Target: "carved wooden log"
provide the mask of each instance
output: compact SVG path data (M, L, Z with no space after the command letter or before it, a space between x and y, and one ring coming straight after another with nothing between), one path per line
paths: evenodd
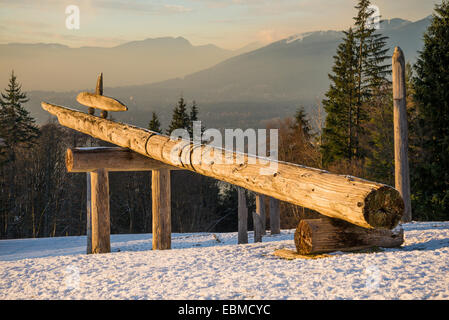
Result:
M108 253L111 251L110 240L110 220L109 187L109 180L108 173L105 169L100 169L90 173L91 177L91 203L92 245L92 253Z
M194 144L189 141L175 140L145 129L96 117L71 109L42 102L42 107L52 114L57 116L61 124L81 132L131 150L173 166L188 170L242 187L249 190L317 211L326 216L342 219L365 228L380 228L391 229L395 227L403 215L404 203L398 191L389 186L353 177L332 174L325 171L288 163L278 162L249 155L238 155L234 152L208 146Z
M171 202L170 179L170 170L164 169L159 170L153 170L152 175L152 215L153 223L152 227L153 239L153 250L163 250L171 248Z
M105 169L110 172L127 171L148 171L162 169L177 170L181 170L180 168L174 167L148 157L142 155L125 148L113 147L94 147L92 148L75 148L67 149L66 156L66 165L68 172L90 172L99 169Z
M412 215L410 191L410 180L408 154L408 125L407 120L406 97L405 63L405 58L402 50L396 46L393 57L392 70L394 109L394 142L395 148L395 186L403 198L405 207L403 218L403 222L410 222L412 219Z
M129 109L119 101L113 98L97 94L93 94L88 92L82 92L78 94L76 100L81 104L90 107L103 110L110 111L121 112L126 111Z
M246 197L245 190L242 188L238 188L238 244L247 244L248 242L248 232L247 228L248 218L248 210L246 202Z
M341 220L324 218L325 219L309 219L301 220L295 232L295 245L299 254L310 254L323 253L337 251L351 251L375 247L399 247L404 241L404 233L402 228L397 227L398 230L373 230L362 228Z

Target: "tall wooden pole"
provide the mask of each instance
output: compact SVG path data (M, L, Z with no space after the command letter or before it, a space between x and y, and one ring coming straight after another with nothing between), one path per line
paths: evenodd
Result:
M263 195L259 194L256 194L256 210L253 214L254 236L254 242L262 242L262 237L264 233L263 230L264 226L263 221L265 216L264 203L264 199Z
M87 254L91 254L92 252L92 232L91 211L91 176L90 172L86 172L86 181L86 214L87 212L86 220L86 226L87 246Z
M280 234L280 203L277 199L270 197L270 231L272 235L275 234Z
M410 222L412 219L410 192L410 181L408 155L408 127L407 120L406 97L405 66L405 59L402 50L398 47L396 47L394 52L392 65L393 77L394 118L394 131L395 153L395 187L400 193L404 201L404 214L402 218L402 222Z
M248 232L247 228L248 210L246 202L246 198L245 189L239 187L237 190L238 190L238 244L247 244L248 242Z
M166 169L152 170L152 215L153 223L152 227L153 237L153 250L163 250L171 248L171 202L170 179L170 170Z
M111 251L110 240L110 218L109 195L109 183L108 172L104 169L98 169L98 170L91 172L91 212L92 234L92 253L108 253Z

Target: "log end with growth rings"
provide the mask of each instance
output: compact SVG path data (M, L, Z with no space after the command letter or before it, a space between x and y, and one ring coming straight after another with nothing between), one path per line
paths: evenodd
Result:
M294 240L297 250L298 254L307 254L311 252L313 248L313 238L312 234L313 234L312 230L310 229L310 225L306 224L303 220L301 220L297 228L294 236Z
M385 186L375 190L374 190L365 198L364 213L364 218L372 228L379 229L394 229L400 221L404 213L404 202L400 194L396 189L386 186Z

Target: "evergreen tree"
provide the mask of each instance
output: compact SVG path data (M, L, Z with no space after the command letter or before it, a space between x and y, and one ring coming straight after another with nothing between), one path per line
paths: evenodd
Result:
M199 111L195 100L194 102L193 100L189 116L189 123L188 130L191 137L193 137L193 122L195 121L199 121L198 117ZM201 126L201 133L203 133L205 129L204 126Z
M187 106L183 97L181 96L179 100L177 105L173 111L172 120L168 129L167 130L167 134L170 135L173 130L183 128L188 130L190 127L190 118L187 112Z
M150 122L149 121L148 129L155 132L160 133L162 133L161 125L158 117L156 113L154 111L152 114L152 118Z
M432 21L424 36L424 46L415 65L416 75L414 79L415 99L418 107L424 130L423 157L422 161L413 168L412 183L412 198L415 213L427 212L427 217L438 219L449 219L449 81L449 4L448 0L443 0L442 4L436 6Z
M308 120L307 115L303 107L300 107L297 111L294 117L295 121L294 125L292 129L300 130L303 134L305 140L310 141L312 141L311 140L313 136L312 130L309 119Z
M39 129L35 124L35 120L31 117L29 112L21 105L29 101L26 96L26 94L21 91L21 86L17 81L14 71L12 71L8 86L3 94L1 92L0 105L0 137L1 141L0 146L0 152L3 156L3 160L10 161L15 161L15 149L19 146L27 148L33 145L36 139L39 135Z
M374 99L379 99L385 92L385 85L389 83L388 78L391 72L390 64L384 62L388 58L386 45L388 37L384 36L377 32L376 27L371 22L381 17L375 17L375 11L372 9L370 0L359 0L358 4L354 7L359 11L357 15L354 19L355 24L354 36L357 49L357 70L356 74L357 88L357 102L355 110L355 123L356 129L354 133L355 153L356 158L360 159L366 156L366 151L362 146L361 141L366 138L365 124L369 121L369 107L372 103Z
M384 154L384 149L388 147L389 140L384 144L383 136L389 135L388 122L389 117L387 108L391 108L391 90L388 78L391 71L390 65L385 63L388 58L386 44L388 38L378 33L375 26L371 22L381 17L376 17L369 0L359 0L356 8L358 13L354 20L354 30L350 29L345 35L344 42L337 48L337 54L334 58L333 74L329 76L331 80L331 87L327 93L323 105L327 113L327 117L322 139L323 165L327 166L334 162L361 163L359 169L363 169L365 160L372 164L375 158ZM381 159L384 163L391 161L387 158Z
M323 164L326 165L334 161L342 159L351 160L354 156L356 147L354 138L355 132L358 128L355 119L355 108L357 104L357 95L356 68L357 62L356 58L354 33L350 28L345 34L344 41L338 46L334 61L333 74L328 74L331 81L330 88L326 94L326 99L323 100L323 105L327 115L325 126L323 130L322 142Z

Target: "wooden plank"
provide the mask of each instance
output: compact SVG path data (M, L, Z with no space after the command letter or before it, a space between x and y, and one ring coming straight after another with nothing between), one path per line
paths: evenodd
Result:
M126 106L119 101L113 98L101 95L89 93L90 92L82 92L78 94L76 100L81 104L90 107L107 111L123 112L128 110L127 106Z
M270 232L272 235L276 234L280 234L280 203L277 199L270 197Z
M289 260L302 259L320 259L325 258L332 257L331 255L323 254L319 254L303 255L299 254L295 251L287 249L280 249L276 251L272 254L283 259Z
M404 233L401 227L396 230L372 230L359 227L338 219L322 218L324 219L309 219L301 220L295 233L295 245L299 254L314 254L338 251L353 251L376 247L384 247L388 248L401 246L404 241Z
M87 254L91 254L92 252L92 232L91 211L91 176L89 172L87 172L86 175L86 211L87 215L86 220L86 226L87 248Z
M52 114L58 117L59 122L63 125L81 132L139 153L170 165L185 169L287 202L317 211L326 216L342 219L365 228L382 228L391 229L395 227L403 216L404 202L398 191L389 186L353 177L334 174L325 171L293 164L264 159L260 162L258 157L250 155L238 156L235 152L204 145L196 145L186 141L174 140L167 136L155 133L145 129L92 116L82 112L42 102L42 107ZM221 159L230 159L232 163L215 161L219 155Z
M153 237L153 250L163 250L171 248L171 202L170 179L170 170L164 169L152 171L152 207L153 223L152 227Z
M408 155L408 125L407 120L406 97L405 64L405 58L402 50L398 47L396 47L394 53L392 70L394 105L394 131L395 153L395 187L400 193L404 201L404 213L402 219L403 222L410 222L412 219L412 215L410 189L410 179Z
M247 222L248 216L248 210L246 202L246 197L245 190L242 188L237 188L238 192L238 244L247 244L248 242L248 232L247 228L248 220Z
M90 172L99 169L105 169L110 172L131 171L149 171L161 169L177 170L181 170L181 169L147 157L125 148L115 147L96 147L92 148L69 148L66 152L66 163L67 171L72 173L79 172Z
M110 238L110 214L109 191L109 180L108 173L105 169L100 169L90 173L91 177L91 212L92 234L92 253L96 254L99 253L108 253L111 251Z

